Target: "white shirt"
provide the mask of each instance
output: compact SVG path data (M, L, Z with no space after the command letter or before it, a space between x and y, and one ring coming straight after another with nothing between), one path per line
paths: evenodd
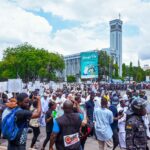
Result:
M147 114L141 118L143 119L143 120L146 127L146 132L148 137L150 137L149 122L148 115Z
M41 99L42 112L46 113L48 111L49 99L47 98L46 100L43 96Z
M120 110L123 110L123 114L124 116L120 119L118 120L118 124L119 132L126 132L125 129L126 120L126 116L125 111L126 111L126 107L124 107L124 108L120 106L121 107L117 108L119 113Z
M56 108L58 115L58 117L62 115L63 115L63 111L62 107L64 102L66 99L61 97L62 98L58 97L57 96L56 103L60 103L61 104L57 104L57 108Z
M101 107L101 97L96 96L94 99L94 107L95 109Z
M84 97L81 97L81 103L84 104L85 104L86 100Z

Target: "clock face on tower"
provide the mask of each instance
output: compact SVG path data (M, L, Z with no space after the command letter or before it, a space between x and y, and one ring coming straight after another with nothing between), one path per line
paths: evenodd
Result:
M114 31L122 31L122 26L118 24L114 24L116 25L111 25L111 32Z
M112 25L111 28L111 30L115 30L116 29L116 25Z

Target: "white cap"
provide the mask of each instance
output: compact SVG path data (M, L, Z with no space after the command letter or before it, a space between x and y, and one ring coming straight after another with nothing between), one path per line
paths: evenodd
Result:
M128 100L128 96L126 94L124 95L123 96L123 100Z
M44 93L44 97L48 97L49 95L46 93Z

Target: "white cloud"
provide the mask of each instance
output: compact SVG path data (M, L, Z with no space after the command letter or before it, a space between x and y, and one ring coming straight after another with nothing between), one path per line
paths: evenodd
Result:
M108 46L108 38L104 38L103 33L102 35L98 35L96 28L94 29L90 26L86 24L79 28L75 28L63 30L59 30L52 36L51 32L52 28L44 18L35 15L19 7L15 3L3 2L0 7L0 15L2 16L0 22L0 28L3 30L0 30L0 37L1 49L3 49L9 46L14 46L21 43L27 42L32 44L37 47L43 47L50 50L54 51L58 51L62 54L69 54L78 52L86 50L97 49L95 48L99 49L103 47ZM102 32L104 31L99 31ZM2 59L2 54L1 57Z
M21 43L28 42L35 45L37 44L39 46L44 44L42 44L45 40L49 39L49 35L52 29L52 28L44 18L37 16L33 15L33 14L26 11L9 3L10 2L4 3L6 2L1 2L0 9L0 17L1 15L0 24L0 43L4 46L0 48L5 48L9 46L16 45Z
M131 37L123 37L123 61L128 63L132 60L137 65L137 60L140 55L142 59L149 59L149 60L145 61L143 60L143 63L150 63L150 54L149 51L150 47L149 42L149 37L150 33L149 29L150 23L149 17L150 13L150 3L146 3L141 0L123 0L125 1L117 0L81 0L38 0L34 1L28 0L12 0L15 2L13 4L8 2L0 6L0 15L7 17L2 17L3 23L0 19L0 28L3 29L3 33L0 29L0 43L4 41L16 43L28 41L36 46L42 46L45 48L52 50L61 50L61 53L66 54L76 53L78 49L80 51L98 48L107 47L109 46L109 20L116 18L120 12L122 15L122 20L126 23L134 25L138 27L140 31L139 35ZM31 13L27 12L21 8L38 11L41 9L46 12L62 17L63 20L76 20L82 23L80 27L76 28L61 30L57 31L52 38L50 33L52 28L46 21L46 20L41 17L36 16ZM10 33L9 35L5 33Z
M83 28L74 28L70 30L63 30L56 32L55 36L53 40L53 43L55 46L58 45L58 48L56 49L59 49L60 44L62 48L61 54L63 51L63 54L69 54L76 53L87 50L99 49L106 46L108 42L105 40L100 40L100 38L96 37L96 32L95 34L92 32L88 30L84 30ZM59 46L58 44L59 42Z

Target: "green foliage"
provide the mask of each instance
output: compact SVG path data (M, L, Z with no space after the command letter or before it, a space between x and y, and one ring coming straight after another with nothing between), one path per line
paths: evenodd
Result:
M123 77L129 76L129 78L133 77L133 80L137 82L140 82L145 80L145 76L149 73L150 73L149 71L145 71L140 67L140 63L138 63L138 67L133 66L132 63L131 61L129 66L127 66L124 64L122 65L123 73Z
M113 59L108 55L106 51L100 51L99 54L99 75L102 76L102 75L109 76L111 70L109 69L113 67L111 66L113 61Z
M100 78L102 75L109 76L111 78L113 78L118 79L119 77L119 68L117 64L114 64L114 60L113 57L109 56L106 51L100 51L99 58L99 62L100 72L99 70L100 74L99 72Z
M146 76L150 76L150 69L148 70L146 70L145 73Z
M72 82L76 82L76 77L72 75L68 76L67 77L67 82L72 83Z
M138 82L144 81L145 79L145 71L139 66L137 67L133 67L133 79Z
M132 62L130 62L129 69L129 77L133 77L133 69Z
M56 78L55 75L56 71L62 71L64 68L64 61L62 56L56 53L52 53L47 51L48 50L40 49L36 48L26 43L18 46L14 48L8 48L4 51L3 58L3 59L0 64L0 79L2 79L15 78L19 76L21 78L25 81L28 81L33 79L35 80L38 78L42 79L46 78L47 79L51 79L51 80Z
M114 64L113 67L114 68L113 77L116 79L120 78L119 77L119 72L118 74L119 69L118 64Z
M122 76L123 78L127 76L127 67L124 62L122 65Z

